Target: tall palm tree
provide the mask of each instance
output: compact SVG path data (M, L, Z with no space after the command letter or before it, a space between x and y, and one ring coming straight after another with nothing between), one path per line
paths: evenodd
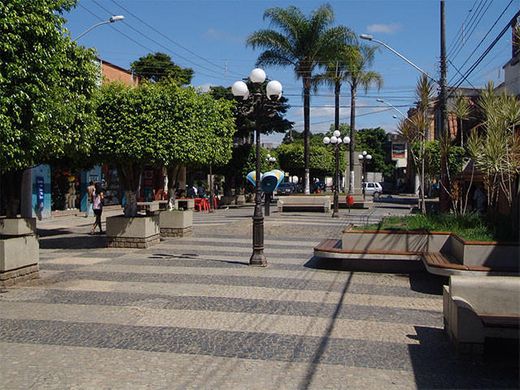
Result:
M364 45L358 45L343 52L345 56L345 69L343 79L350 85L351 99L350 131L349 160L350 171L349 184L349 193L354 193L354 178L355 180L354 168L356 112L356 97L358 88L363 87L366 94L369 87L375 85L379 90L383 84L383 78L379 73L369 70L373 62L377 47L372 47Z
M353 193L354 189L354 172L353 168L354 164L355 139L355 105L357 89L360 85L366 92L371 85L376 85L379 90L383 82L382 76L376 72L367 70L367 69L373 62L375 52L377 48L360 45L356 45L346 44L328 60L325 72L314 77L313 80L315 87L320 84L327 84L333 87L335 96L335 130L339 129L340 96L342 84L346 82L350 85L351 95L351 113L350 134L351 142L349 146L349 160L350 168L349 193Z
M297 79L302 79L303 91L304 121L304 155L305 177L305 193L310 194L309 167L310 104L310 92L312 84L312 76L314 71L326 58L330 58L333 53L338 51L346 41L352 37L350 30L342 26L333 27L334 13L330 5L326 4L319 7L307 17L296 6L290 6L286 8L275 7L267 9L264 13L264 19L269 19L272 26L278 29L262 29L251 34L247 40L247 45L254 49L259 48L265 49L258 58L256 65L293 66Z

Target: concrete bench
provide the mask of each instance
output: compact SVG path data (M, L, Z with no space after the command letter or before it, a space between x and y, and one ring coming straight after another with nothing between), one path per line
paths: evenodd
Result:
M484 343L487 338L497 338L514 339L518 341L520 333L520 278L512 276L451 276L449 286L444 286L443 297L444 328L459 352L464 353L475 353L480 354L484 352Z
M331 200L329 196L288 196L284 197L280 197L277 202L278 211L281 212L290 210L297 211L310 211L329 212L331 209Z

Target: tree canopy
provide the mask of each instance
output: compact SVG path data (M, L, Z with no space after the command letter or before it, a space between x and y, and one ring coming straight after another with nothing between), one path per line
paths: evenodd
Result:
M232 103L224 100L214 100L209 94L200 94L192 88L181 88L173 83L145 84L136 88L114 83L102 86L98 112L101 123L101 130L97 140L96 151L97 159L117 164L123 185L127 191L135 192L139 185L139 177L144 165L169 166L180 164L218 165L226 163L231 157L233 135L235 131L234 120L232 114Z
M374 172L381 172L385 178L393 178L394 164L390 159L390 144L387 139L387 135L385 130L381 128L365 128L357 131L357 151L365 150L372 155L372 160L368 161L367 169Z
M62 156L80 154L88 151L94 138L93 133L97 127L93 95L97 88L96 83L99 77L99 70L95 62L94 52L79 46L71 40L63 26L65 21L62 15L77 3L73 0L10 0L0 2L0 120L0 171L5 172L20 170Z
M140 77L153 82L159 82L167 80L172 81L180 85L190 85L194 71L190 68L183 68L173 62L170 56L164 53L157 52L155 53L150 53L138 59L131 64L131 70Z

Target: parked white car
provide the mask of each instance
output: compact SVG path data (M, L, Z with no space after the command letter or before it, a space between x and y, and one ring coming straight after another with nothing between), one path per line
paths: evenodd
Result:
M380 183L376 182L364 182L363 185L365 195L373 195L374 199L378 199L381 194L382 194L383 190L383 189Z

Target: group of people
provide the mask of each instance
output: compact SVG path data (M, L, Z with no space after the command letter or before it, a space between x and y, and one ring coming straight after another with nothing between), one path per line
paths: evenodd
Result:
M87 188L89 208L88 208L90 212L91 208L95 216L95 221L91 229L90 233L91 235L95 234L96 227L99 227L99 232L103 233L102 227L101 218L103 206L104 193L101 184L102 183L90 181L89 185Z

